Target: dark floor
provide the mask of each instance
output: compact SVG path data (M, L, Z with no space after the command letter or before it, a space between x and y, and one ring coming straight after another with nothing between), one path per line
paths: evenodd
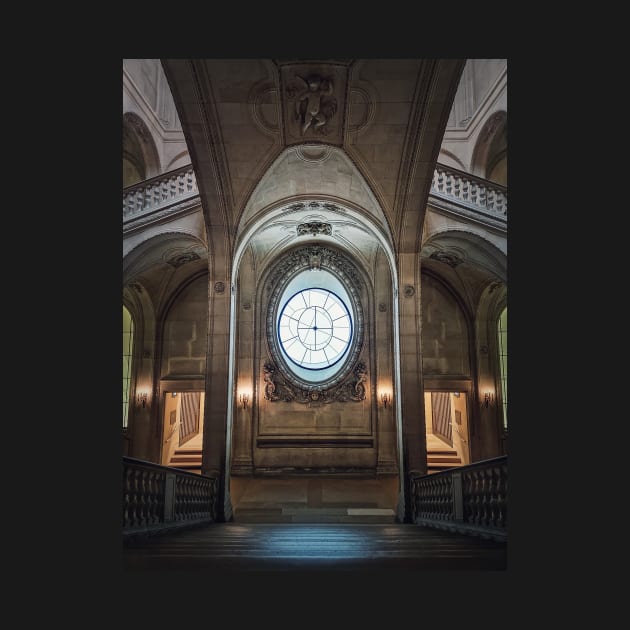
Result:
M253 523L241 524L233 522L216 524L156 537L147 541L125 545L123 552L123 567L128 572L199 570L224 572L348 570L494 570L506 569L507 545L477 537L460 535L410 524L298 523Z
M392 570L501 570L506 569L507 544L396 521L396 513L399 489L398 476L369 479L307 477L293 478L231 478L230 492L234 520L156 537L144 541L126 544L123 550L123 567L129 573L157 571L254 572L327 571L386 570L389 576Z

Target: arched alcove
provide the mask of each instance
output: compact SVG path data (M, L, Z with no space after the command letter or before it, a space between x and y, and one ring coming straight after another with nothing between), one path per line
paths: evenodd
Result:
M485 123L477 138L471 161L471 173L503 186L507 186L507 113L501 110L493 113Z
M155 142L145 122L136 114L132 112L126 112L123 116L122 136L123 160L123 187L127 187L160 174L160 161Z

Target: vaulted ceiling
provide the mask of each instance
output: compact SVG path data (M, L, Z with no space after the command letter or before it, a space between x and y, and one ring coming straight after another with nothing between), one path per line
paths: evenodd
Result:
M317 60L244 59L163 59L163 65L183 127L196 175L208 231L211 272L229 277L232 256L248 228L267 213L300 201L320 204L300 211L300 215L281 217L266 226L265 236L260 232L256 246L261 257L301 223L329 221L336 226L332 236L362 246L361 215L385 235L396 253L418 253L424 216L437 155L465 59L339 59ZM344 217L325 207L325 203L357 210L356 219Z

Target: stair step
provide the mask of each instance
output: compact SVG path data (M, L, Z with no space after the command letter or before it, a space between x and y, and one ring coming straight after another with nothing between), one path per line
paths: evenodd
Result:
M191 471L191 470L196 471L200 471L201 469L201 464L184 464L186 463L178 464L170 463L169 466L172 467L184 470Z
M428 449L427 452L428 455L456 455L457 451L454 449Z
M461 460L459 456L455 455L453 456L436 456L438 457L430 456L429 455L427 459L428 463L449 463L459 465L461 464Z

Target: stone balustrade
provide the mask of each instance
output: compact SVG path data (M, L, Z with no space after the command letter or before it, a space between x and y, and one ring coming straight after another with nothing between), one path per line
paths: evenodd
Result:
M427 475L410 473L410 482L412 517L414 523L448 530L460 533L477 535L502 541L507 540L507 455Z
M451 203L454 208L460 207L466 210L467 217L471 211L477 214L479 218L490 217L505 222L507 218L507 189L491 182L438 163L434 172L430 195L436 201L443 200ZM182 203L200 197L192 164L125 188L123 192L123 225L127 224L133 220L159 212L162 216L170 208L177 209Z
M199 196L195 174L192 165L188 165L123 189L123 224L137 218L164 210L171 206L176 207L184 202Z
M499 219L507 220L507 188L483 179L438 163L435 168L430 195L460 204L471 210Z
M123 517L123 537L132 537L169 531L187 526L216 522L217 518L218 484L218 474L210 475L200 475L128 457L123 457L122 499Z

